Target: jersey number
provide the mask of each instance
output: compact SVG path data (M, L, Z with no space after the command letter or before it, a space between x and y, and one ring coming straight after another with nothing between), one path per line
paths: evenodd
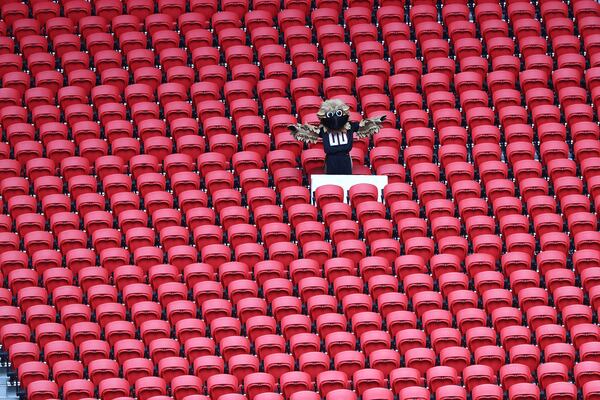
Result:
M331 133L330 131L329 136L329 140L330 146L333 146L344 145L348 144L348 139L347 135L343 133L337 132Z

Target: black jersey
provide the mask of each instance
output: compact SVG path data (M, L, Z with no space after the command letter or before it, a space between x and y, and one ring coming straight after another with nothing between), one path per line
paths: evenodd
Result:
M350 129L346 132L327 132L323 129L321 129L321 137L323 141L324 151L326 154L349 153L353 146L353 134L356 130L358 124L352 123Z

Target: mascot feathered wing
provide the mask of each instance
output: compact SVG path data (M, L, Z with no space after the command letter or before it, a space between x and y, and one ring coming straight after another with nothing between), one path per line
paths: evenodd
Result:
M362 138L370 136L375 134L381 129L382 123L385 119L385 116L379 116L381 117L367 118L360 121L358 129L356 133L358 138Z
M357 138L362 138L370 136L378 132L386 116L362 119L358 124L353 124L349 122L350 108L343 101L336 99L331 99L323 102L317 115L320 121L320 125L300 124L296 124L289 126L292 136L297 140L307 143L316 143L323 133L332 132L356 133Z
M292 135L296 140L307 143L312 144L317 142L320 136L320 127L318 126L306 124L297 124L289 126Z

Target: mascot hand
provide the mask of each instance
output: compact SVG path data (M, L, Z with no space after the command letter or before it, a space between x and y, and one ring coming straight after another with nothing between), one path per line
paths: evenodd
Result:
M385 115L383 115L379 117L379 121L382 122L386 120L387 118L387 116Z
M290 131L294 132L298 130L296 126L294 125L288 125L288 127L287 127Z

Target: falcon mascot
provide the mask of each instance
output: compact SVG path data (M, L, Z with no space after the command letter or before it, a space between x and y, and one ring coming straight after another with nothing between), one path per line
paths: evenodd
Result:
M378 132L386 116L364 119L359 122L349 122L350 109L343 101L336 99L331 99L323 102L317 114L321 125L295 124L289 126L292 136L297 140L307 143L316 143L320 137L323 141L324 151L326 155L325 162L325 173L337 175L352 175L352 163L349 153L353 146L353 133L359 138L368 137Z

